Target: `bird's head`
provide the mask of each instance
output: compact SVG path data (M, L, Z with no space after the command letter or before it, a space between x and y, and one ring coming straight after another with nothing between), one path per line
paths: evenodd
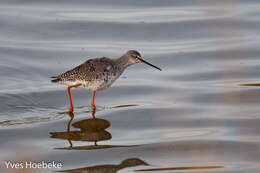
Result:
M141 63L149 65L161 71L161 68L157 67L158 66L153 65L150 63L144 60L139 52L135 50L130 50L124 55L127 56L129 63L130 64Z

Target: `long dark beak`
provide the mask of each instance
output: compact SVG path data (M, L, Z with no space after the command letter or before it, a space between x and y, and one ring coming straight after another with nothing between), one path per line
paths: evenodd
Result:
M162 71L162 69L146 61L141 58L137 58L143 63L149 65L161 71Z

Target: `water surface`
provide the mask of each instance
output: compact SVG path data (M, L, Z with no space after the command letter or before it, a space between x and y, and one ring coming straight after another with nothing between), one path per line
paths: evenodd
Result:
M77 0L73 1L24 1L10 0L0 2L0 111L0 124L1 172L14 172L14 169L5 169L4 160L60 162L64 165L61 170L49 169L42 169L41 172L97 170L101 169L125 173L137 171L142 172L237 172L259 172L260 151L259 124L260 101L259 34L260 3L254 0L244 1L228 1L198 0L190 1L154 0L146 1L118 0L106 1L102 0L92 1ZM91 93L83 89L72 89L72 95L75 107L74 118L65 113L68 109L68 104L65 86L52 84L49 77L63 72L80 64L89 58L103 56L118 58L129 49L135 49L141 52L145 59L163 69L162 72L141 64L129 67L110 89L96 93L97 110L95 117L102 123L93 122L90 105ZM142 161L148 164L133 165ZM40 170L30 170L36 172Z

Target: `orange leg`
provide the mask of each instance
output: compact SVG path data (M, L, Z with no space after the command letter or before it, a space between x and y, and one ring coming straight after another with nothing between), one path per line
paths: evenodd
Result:
M74 85L68 86L67 91L68 89L68 93L70 104L69 113L73 112L73 106L71 96L70 89L73 87L77 87L81 85L82 84L76 84Z
M94 111L96 110L96 107L94 101L95 103L95 92L97 91L93 91L92 101L91 104Z

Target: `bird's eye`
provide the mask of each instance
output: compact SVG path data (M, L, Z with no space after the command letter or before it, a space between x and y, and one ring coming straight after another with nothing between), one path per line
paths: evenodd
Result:
M138 59L140 57L137 56L134 58Z

